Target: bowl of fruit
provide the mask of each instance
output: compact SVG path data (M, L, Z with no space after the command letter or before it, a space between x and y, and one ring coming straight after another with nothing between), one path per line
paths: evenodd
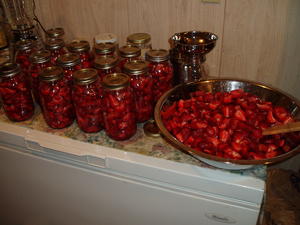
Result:
M233 79L211 79L178 85L164 94L157 103L155 109L155 121L163 137L167 139L172 145L181 150L192 155L198 159L209 164L220 168L229 169L244 169L261 164L273 164L278 163L294 156L300 152L300 132L293 132L270 135L263 135L263 131L271 127L283 124L288 124L300 120L300 104L296 99L281 91L261 83L243 80Z

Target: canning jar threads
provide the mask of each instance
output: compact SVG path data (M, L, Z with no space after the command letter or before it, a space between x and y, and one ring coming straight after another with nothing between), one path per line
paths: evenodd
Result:
M146 33L133 33L127 37L127 44L133 46L137 47L141 49L141 57L144 61L145 57L145 53L150 50L152 49L151 41L151 37L150 34Z
M51 128L64 128L72 124L74 120L75 116L74 110L72 102L71 91L71 87L64 77L62 68L57 66L54 66L45 68L38 78L40 78L39 91L43 115L46 122Z
M118 57L113 55L106 55L108 56L104 56L95 58L93 65L97 70L101 81L102 81L104 76L108 74L114 73L118 71L118 67L117 69L118 63Z
M141 60L137 60L135 61L127 62L124 66L124 70L126 74L130 76L130 84L133 91L135 104L136 114L136 118L137 122L144 122L150 119L153 115L153 81L151 76L148 72L148 65L145 61Z
M131 91L129 78L126 74L120 73L115 73L104 76L102 84L104 91L103 112L105 127L106 134L111 138L115 140L125 140L130 138L135 134L137 129L135 117L135 109L132 90Z
M124 64L127 62L136 60L140 60L141 53L141 49L137 47L126 45L127 46L122 46L119 50L120 61L119 62L119 67L121 71L122 73L124 69Z
M62 39L48 39L45 43L45 48L51 52L51 62L54 66L57 62L57 59L61 56L66 53L64 40Z
M99 56L114 55L116 51L117 46L115 45L117 44L111 43L96 43L94 46L94 48L95 58Z
M81 69L81 67L80 58L78 54L72 53L66 53L58 58L57 63L58 66L62 67L64 71L64 75L67 80L72 84L73 74L75 71Z
M10 120L15 121L23 121L31 118L34 113L34 105L29 85L25 78L24 74L21 70L19 65L14 63L6 63L0 67L0 94L3 107L6 115Z
M173 67L171 63L169 61L169 53L167 50L161 49L157 49L159 50L149 50L146 54L146 59L149 63L149 73L152 77L153 81L153 87L154 105L162 95L167 91L172 88L173 84Z
M90 68L84 68L86 69L81 69L75 72L73 77L74 81L73 89L72 94L73 103L75 108L77 124L81 130L88 133L97 132L103 129L104 124L103 119L103 111L102 107L103 95L103 90L96 69Z
M70 52L78 54L80 58L81 66L83 68L90 68L92 64L92 57L90 51L90 45L88 41L82 40L75 40L70 43L69 43L67 47L69 51Z
M36 48L34 44L34 42L35 41L27 39L29 40L21 40L16 42L16 53L15 57L17 65L18 64L20 64L22 72L28 73L28 71L30 67L30 56L35 50L36 52ZM28 75L26 74L25 74L26 76Z
M47 30L46 33L46 40L53 39L63 39L64 41L64 36L65 34L64 29L60 27L55 27L57 28L52 28Z

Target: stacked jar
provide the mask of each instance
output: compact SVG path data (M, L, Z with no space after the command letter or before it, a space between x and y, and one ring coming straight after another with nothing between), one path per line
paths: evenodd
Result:
M162 95L167 91L172 88L173 84L173 69L172 65L169 61L169 53L168 51L163 49L158 49L160 50L151 50L147 52L146 53L146 59L149 63L149 74L152 76L153 80L153 89L154 105Z
M92 64L92 57L90 53L90 45L88 41L82 40L75 40L68 44L68 50L73 53L79 54L81 65L82 68L90 68Z
M72 94L72 97L75 108L77 123L81 130L88 133L97 132L103 129L104 124L103 119L103 111L102 107L103 97L103 92L98 75L96 69L88 68L78 70L74 74L74 82Z
M65 44L63 39L48 39L45 44L45 48L51 52L51 62L54 66L57 63L57 59L61 56L67 53L65 49L64 50Z
M73 74L76 71L80 69L81 69L81 63L79 55L74 53L67 53L58 58L57 63L58 66L62 67L64 71L64 75L67 80L70 84L72 84Z
M148 72L148 65L145 61L141 60L134 61L128 62L124 65L124 70L126 74L130 76L130 83L133 90L135 103L136 115L137 122L144 122L150 119L153 115L153 81L151 76Z
M138 60L142 59L140 58L141 54L141 49L137 48L139 47L129 46L122 46L119 50L120 61L119 62L119 67L122 73L123 71L124 73L124 67L125 63L132 61Z
M64 128L72 124L74 120L75 116L72 100L71 94L71 86L69 82L64 78L63 69L57 66L54 66L45 68L39 77L40 77L39 91L43 115L46 122L51 128Z
M99 43L94 45L95 58L103 56L112 55L114 55L116 50L116 44L112 43Z
M151 37L150 34L146 33L136 33L129 35L127 38L127 43L128 45L137 47L141 49L141 57L144 61L145 57L145 53L150 50L152 49L151 41Z
M104 76L108 74L115 73L118 71L118 57L113 55L109 55L107 56L106 56L95 58L94 63L94 68L96 68L98 72L98 74L102 82Z
M31 118L34 112L34 105L30 89L23 72L18 64L10 63L6 63L0 67L0 94L2 103L5 113L10 120L15 121L23 121Z
M16 43L16 53L15 57L17 65L18 64L20 64L21 68L22 71L26 73L25 76L27 76L28 71L29 73L30 63L30 55L34 52L36 51L35 45L33 40L21 40L17 42Z
M135 109L133 95L130 85L129 77L125 74L121 73L115 73L104 76L102 84L104 89L103 113L106 133L109 137L115 140L125 140L130 138L135 134L137 129L136 124L135 113Z

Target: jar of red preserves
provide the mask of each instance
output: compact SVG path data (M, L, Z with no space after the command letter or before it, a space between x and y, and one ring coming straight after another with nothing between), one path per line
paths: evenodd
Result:
M51 62L54 66L56 63L58 58L63 55L66 54L66 51L64 47L65 47L65 43L64 43L63 39L48 39L45 44L46 49L50 51L51 53Z
M65 33L63 28L61 27L55 27L57 28L52 28L47 30L46 33L46 40L53 39L63 39L64 41L64 37Z
M81 66L83 68L90 68L92 64L92 57L90 53L90 45L88 41L82 40L73 40L67 47L70 52L78 54L80 58Z
M124 70L126 74L130 76L130 83L133 90L135 103L136 113L136 118L137 122L144 122L150 119L153 115L153 107L154 109L153 100L153 81L151 76L148 72L148 65L145 61L141 60L132 61L128 62L124 65Z
M58 58L57 63L58 66L62 67L64 71L64 75L67 80L72 84L73 73L78 70L81 69L81 63L79 55L74 53L66 53Z
M116 44L112 43L96 43L94 46L95 57L102 56L110 55L114 55L116 50Z
M99 57L94 60L94 69L95 67L98 71L98 74L101 80L103 80L103 78L105 75L117 72L118 70L117 65L118 67L118 57L113 55L109 56L109 55L107 56Z
M6 63L0 67L0 94L3 107L7 117L13 121L23 121L31 118L34 113L34 105L29 85L25 78L24 74L21 70L19 65L14 63Z
M29 40L21 40L16 42L16 53L15 57L17 65L18 64L20 64L21 68L22 71L26 73L25 75L26 77L30 67L30 56L35 50L36 52L36 48L34 44L34 42L35 41L27 39Z
M78 70L74 74L74 82L72 94L73 103L75 107L76 117L79 128L83 131L88 133L97 132L102 129L104 124L103 119L103 111L102 107L103 95L103 90L96 69L90 68L87 68Z
M102 84L104 89L104 100L103 105L105 129L106 132L109 137L115 140L125 140L130 138L135 134L137 129L136 125L134 104L133 95L130 85L129 77L125 74L121 73L115 73L104 76Z
M75 116L74 110L72 102L72 92L71 87L69 83L64 77L62 68L57 66L53 66L45 68L39 77L40 79L39 91L43 115L46 122L51 128L63 128L67 127L73 123Z
M129 46L122 46L119 50L120 61L119 62L119 67L122 72L124 72L124 65L127 61L128 62L136 60L140 60L141 53L141 49L137 48L139 47Z
M51 60L50 62L51 55L50 51L46 50L41 50L34 52L30 57L31 65L29 70L30 76L30 82L33 95L36 102L36 103L40 104L39 98L38 87L39 83L39 79L38 77L40 73L41 73L43 69L52 65Z
M169 53L168 51L163 49L158 49L160 50L149 50L146 54L146 59L149 63L149 74L152 76L153 80L153 87L154 105L162 95L167 91L172 88L173 80L173 67L171 63L169 61Z
M150 50L152 49L151 41L151 37L150 34L146 33L133 33L127 37L127 43L128 45L137 47L141 49L141 59L145 60L145 53Z

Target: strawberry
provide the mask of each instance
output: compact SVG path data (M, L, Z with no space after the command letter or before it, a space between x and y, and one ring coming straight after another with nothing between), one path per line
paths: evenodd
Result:
M242 121L246 121L246 117L245 112L241 109L237 110L236 110L234 114L234 117L239 120Z

